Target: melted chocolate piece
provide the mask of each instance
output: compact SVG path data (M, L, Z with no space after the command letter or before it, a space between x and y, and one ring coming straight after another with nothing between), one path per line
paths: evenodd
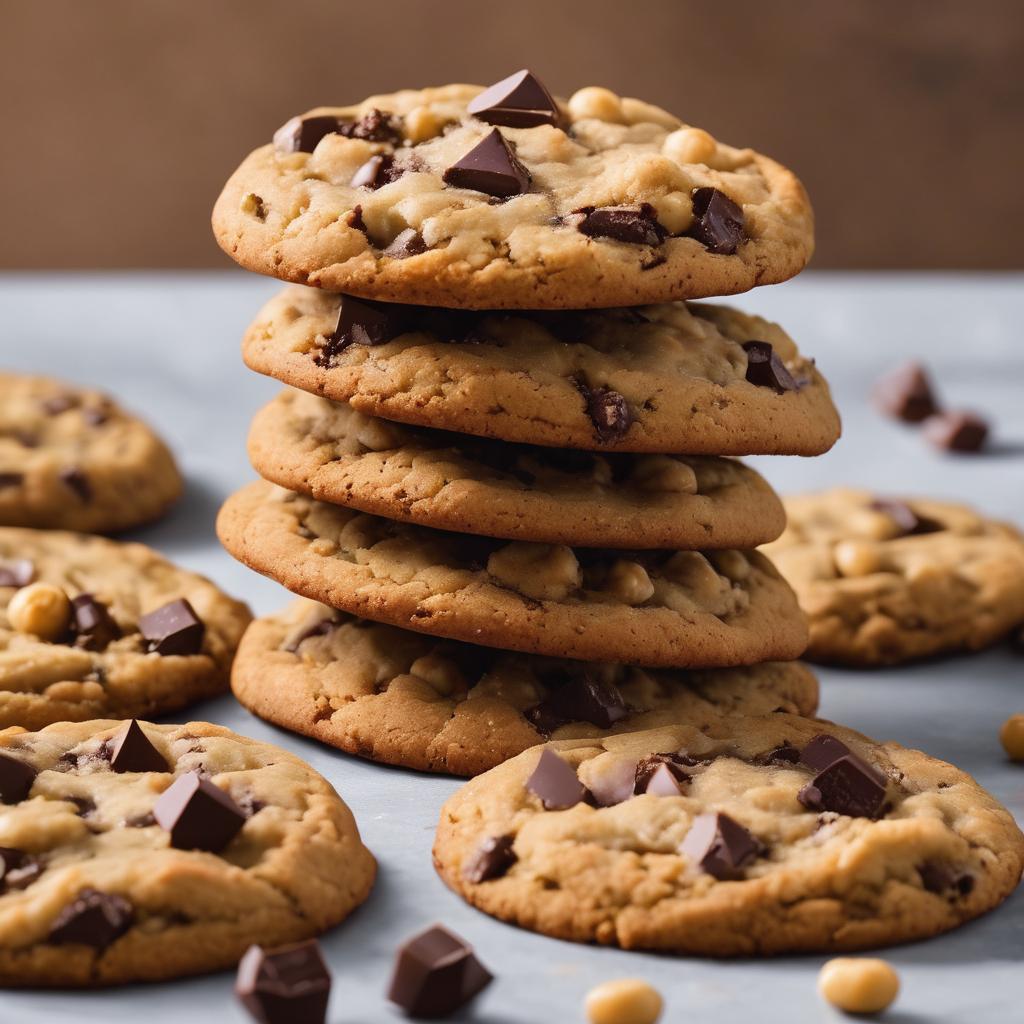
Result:
M24 479L24 474L16 472L0 472L0 490L16 487L21 485Z
M925 862L918 866L918 871L923 886L926 890L935 894L948 894L955 898L969 895L973 890L975 882L973 876L965 872L956 870L950 865L940 862Z
M350 182L350 187L364 187L375 190L400 178L404 174L404 169L398 165L392 156L387 154L377 154L369 158L355 173Z
M876 498L870 502L870 508L885 515L892 520L899 530L898 536L916 535L941 531L945 528L936 521L925 517L921 517L906 503L892 499Z

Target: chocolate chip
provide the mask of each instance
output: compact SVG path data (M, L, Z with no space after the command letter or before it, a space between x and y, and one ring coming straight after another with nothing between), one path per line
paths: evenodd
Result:
M443 179L447 184L484 193L496 197L505 198L524 193L528 190L531 180L530 173L516 157L511 147L496 127L481 142L466 153L454 164L444 171Z
M836 760L817 773L813 781L799 791L798 798L803 805L812 811L829 811L842 815L856 817L877 818L882 810L886 795L886 780L879 772L856 755L851 753Z
M5 847L0 847L0 894L8 891L25 889L41 875L43 870L42 863L36 858L16 849Z
M71 601L72 615L72 629L75 634L75 646L92 651L103 651L112 642L121 637L121 630L105 606L92 595L86 593L78 596Z
M273 139L275 148L281 152L303 152L312 153L320 141L328 134L339 133L344 122L332 115L315 115L302 118L292 118L275 133Z
M74 492L83 503L89 503L92 499L93 494L91 485L85 473L77 467L71 467L60 470L59 478L68 488Z
M200 849L216 853L227 846L242 827L246 819L245 814L226 793L198 771L193 771L178 778L156 801L153 808L154 817L159 825L170 833L170 842L173 847L181 849Z
M696 816L679 850L717 880L736 880L744 878L744 868L764 852L764 847L748 830L724 813L709 813Z
M352 344L372 346L383 344L408 331L408 309L399 305L354 298L350 296L343 296L337 324L334 331L320 350L315 360L319 366L331 366L339 355Z
M350 187L365 187L375 190L400 178L404 172L403 168L397 164L392 156L387 154L378 154L371 157L357 169L350 182Z
M338 132L345 137L375 142L383 142L397 145L403 140L402 121L397 115L375 108L355 122L339 122Z
M31 583L35 576L35 570L34 563L27 559L18 559L7 562L0 562L0 587L22 588Z
M523 69L490 86L468 103L467 112L486 123L518 128L528 128L546 124L558 127L561 117L557 105L545 86L528 70Z
M939 862L926 862L918 866L918 872L924 888L928 891L936 894L951 893L955 896L965 896L970 894L974 887L974 878L969 874L953 869L950 865Z
M383 255L395 259L404 259L419 255L427 251L426 243L418 231L412 228L408 228L401 231L383 251Z
M892 499L876 498L869 503L870 508L888 517L895 525L899 531L899 536L917 535L941 531L944 527L938 522L929 518L920 516L906 503Z
M743 210L720 190L710 187L702 187L694 190L691 196L694 220L687 234L705 246L708 251L715 254L733 255L746 236Z
M669 232L657 221L656 212L650 204L643 203L638 206L584 207L574 212L577 230L590 237L606 238L627 243L654 246L661 245Z
M571 678L558 687L541 703L527 712L527 717L543 731L549 734L563 724L583 721L604 729L609 728L628 714L628 710L617 688L585 673Z
M54 921L47 938L48 942L55 944L80 944L100 950L107 948L130 928L133 922L133 911L130 903L121 896L88 888L80 891L77 897L60 912Z
M268 951L257 945L250 946L239 963L235 985L235 994L254 1019L264 1024L321 1024L325 1021L331 986L331 977L316 940L308 941Z
M56 416L75 408L80 404L80 399L75 395L68 393L64 393L53 396L42 401L41 404L43 410L49 416Z
M354 229L360 231L365 234L368 234L368 230L362 216L362 206L358 204L353 207L346 219L346 223Z
M767 764L798 764L800 761L800 751L787 741L778 747L759 758L758 761Z
M745 342L743 346L748 358L745 380L758 386L774 388L779 394L797 389L797 384L780 358L774 351L773 346L767 342L753 340Z
M637 764L634 776L634 793L638 795L652 792L656 795L678 795L682 785L688 783L691 777L684 769L684 765L693 765L691 760L672 753L658 753L642 758Z
M464 867L463 876L471 883L478 884L504 876L518 859L513 849L514 836L510 835L487 837L480 845L475 855Z
M545 809L550 810L568 809L581 802L586 797L586 789L578 779L575 770L565 761L550 749L544 749L533 772L525 783L526 789L540 799Z
M927 419L923 425L923 436L934 446L940 449L965 453L976 453L984 447L989 431L987 422L973 413L961 411L951 411L937 414Z
M926 370L919 362L908 362L885 375L876 382L872 393L875 404L884 413L894 418L913 423L922 421L938 412L938 405Z
M170 602L151 612L140 617L138 624L140 632L147 643L147 650L165 656L188 656L200 653L205 635L205 624L199 618L188 600L183 598Z
M7 804L15 804L25 800L28 796L37 774L37 770L23 761L5 754L0 754L0 803Z
M16 472L0 472L0 490L16 487L21 485L24 479L23 474Z
M491 982L493 976L476 958L471 947L458 936L437 924L413 937L399 948L387 998L403 1009L409 1016L419 1018L435 1018L448 1016L466 1004Z
M817 772L826 768L841 758L852 753L849 747L838 739L828 733L821 733L813 737L802 749L799 754L799 759L801 763Z
M132 719L113 742L110 751L110 767L115 773L168 772L170 769L165 759L148 738L136 719Z
M582 380L576 380L576 385L584 400L587 414L594 426L598 439L605 443L617 441L624 436L633 422L633 414L624 396L620 393L605 386L592 389Z

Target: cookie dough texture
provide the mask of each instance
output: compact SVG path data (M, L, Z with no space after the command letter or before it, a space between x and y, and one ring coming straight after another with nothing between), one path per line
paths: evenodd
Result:
M628 456L515 446L367 417L349 406L288 388L257 415L249 434L249 454L254 467L267 480L318 499L393 519L446 530L545 543L630 548L751 548L777 537L786 523L781 502L760 475L736 461L710 457Z
M818 455L829 449L839 437L840 423L825 379L778 325L724 306L674 303L640 309L590 312L480 314L467 342L424 331L414 331L379 345L350 344L322 366L323 345L336 329L343 297L302 288L287 288L269 301L246 332L242 355L250 368L307 391L350 404L358 413L509 441L558 447L635 452L729 455L770 454ZM748 357L743 344L751 340L768 341L800 386L784 393L746 381ZM624 397L632 422L623 435L603 440L590 416L583 389L611 389Z
M100 392L71 386L45 377L0 373L0 525L64 529L103 533L125 530L159 519L181 494L183 482L170 451L148 426Z
M234 557L300 595L356 615L417 631L483 645L555 656L659 666L696 667L730 666L799 657L806 643L806 627L791 591L765 558L755 551L627 553L477 538L402 524L309 499L259 481L234 494L223 506L216 525L222 542Z
M766 714L779 710L812 715L817 708L818 688L814 675L798 662L770 663L744 668L685 672L582 663L512 653L442 640L359 619L307 601L297 601L280 613L256 620L246 632L232 671L232 688L238 700L261 718L371 760L415 769L470 776L480 773L547 739L525 715L567 681L586 675L616 689L631 712L607 730L582 721L562 725L551 734L553 739L591 737L688 722L698 723L720 714Z
M642 795L607 808L580 804L563 811L547 811L524 786L540 755L532 749L468 783L443 806L434 851L436 866L445 882L474 906L502 920L563 939L687 954L725 956L861 949L926 938L960 925L999 904L1018 884L1024 859L1024 838L1010 814L967 775L948 764L891 743L881 744L829 723L778 714L762 717L722 719L701 728L683 727L550 745L576 769L584 785L648 754L683 751L698 761L679 796ZM799 749L821 731L835 735L890 779L890 808L880 820L809 812L796 797L813 773L799 765L769 760L766 756L785 742ZM725 812L766 846L737 881L718 881L678 850L696 815ZM516 861L503 877L473 884L463 873L486 838L512 834ZM937 886L936 877L971 881Z
M0 894L0 983L9 986L92 986L164 979L233 967L251 943L272 946L307 938L340 921L366 898L375 876L375 860L362 844L351 812L327 782L294 755L210 724L142 725L146 736L173 768L172 773L113 773L102 747L128 723L105 720L51 726L34 734L13 728L0 733L0 752L31 764L38 772L27 800L5 808L0 820L0 845L27 853L40 862L43 871L26 888ZM148 819L157 798L181 774L201 770L249 814L239 834L219 853L171 848L168 832ZM48 934L60 912L87 888L124 898L132 907L133 925L106 949L48 942Z
M71 598L90 593L106 607L123 634L98 652L73 645L73 641L51 642L13 628L6 609L19 590L0 584L0 725L37 729L57 721L78 721L101 717L144 717L167 713L226 689L232 657L251 616L245 605L228 597L205 578L172 565L149 547L71 533L0 528L0 567L28 560L34 580L58 587ZM196 655L164 655L149 652L138 626L139 617L182 597L188 600L205 627L202 650Z
M569 106L564 127L500 128L533 178L528 192L498 203L482 191L444 186L442 174L494 130L465 113L479 86L456 85L371 97L358 106L311 111L354 121L376 109L400 117L402 125L399 145L327 134L311 153L281 153L268 144L253 152L229 180L213 211L213 228L220 246L245 268L295 282L371 298L466 308L573 308L615 306L734 293L792 277L804 267L813 249L813 216L803 187L790 172L765 156L710 141L694 163L675 144L682 123L670 113L629 98L606 118ZM733 255L715 255L692 237L670 237L654 246L589 237L561 219L582 208L650 203L674 235L692 226L691 191L704 186L716 187L742 208L748 237ZM350 184L355 172L374 154L392 155L408 172L375 190ZM417 231L427 251L401 259L385 251L402 230Z
M811 627L810 657L816 660L867 666L899 663L943 653L984 648L1024 621L1024 536L1010 525L989 520L967 506L919 498L898 499L921 520L921 531L905 535L889 513L873 506L877 496L861 490L839 489L785 499L790 524L781 538L765 549L796 591Z

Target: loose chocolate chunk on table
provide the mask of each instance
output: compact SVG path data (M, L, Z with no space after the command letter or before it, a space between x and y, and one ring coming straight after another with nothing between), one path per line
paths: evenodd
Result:
M505 875L518 859L513 849L514 836L510 835L488 837L482 842L475 855L464 867L463 873L467 880L476 884L491 880Z
M200 849L216 853L227 846L244 824L246 816L228 794L195 770L178 778L155 802L153 812L156 822L170 834L172 847L182 849Z
M688 234L705 246L708 251L715 254L733 255L746 237L744 215L741 208L720 190L710 187L701 187L693 190L692 197L694 220Z
M14 757L4 754L0 754L0 803L7 804L16 804L26 799L37 775L37 770L30 765Z
M71 601L72 615L72 626L75 636L75 646L92 651L103 651L112 642L120 638L122 634L120 628L110 614L106 606L95 598L92 594L85 593L77 596Z
M649 204L643 203L638 206L586 207L575 212L577 230L590 237L605 238L628 243L652 246L660 245L669 234L657 219L655 209Z
M758 386L774 388L778 393L797 390L796 382L774 350L771 343L753 340L744 343L743 347L747 354L748 362L745 376L747 381Z
M106 893L93 889L83 889L74 900L63 909L54 921L47 939L49 943L85 945L100 950L107 948L131 927L133 920L133 911L130 903L120 895Z
M331 986L331 977L316 940L304 942L274 950L266 950L256 945L251 946L239 962L235 986L236 996L253 1017L262 1024L321 1024L325 1021Z
M889 372L877 381L872 392L874 402L880 411L894 418L913 423L927 419L939 410L929 378L923 366L916 362L909 362Z
M169 772L170 768L164 758L147 737L137 720L132 719L116 738L111 748L110 759L111 769L117 773L142 772Z
M707 873L719 880L736 880L743 877L745 867L763 853L763 845L741 825L725 813L709 813L696 816L679 849Z
M530 71L523 69L501 80L483 91L468 104L467 111L478 119L490 124L519 128L527 128L546 124L556 126L560 123L560 113L556 103L544 85Z
M141 617L138 625L143 637L147 640L147 650L166 656L176 655L183 656L198 654L201 650L205 633L205 625L197 615L188 599L177 599Z
M545 749L541 754L536 767L525 783L527 790L537 796L547 810L557 810L570 808L581 802L586 796L586 789L580 782L574 769L553 751Z
M927 419L923 425L923 435L931 444L940 449L965 453L974 453L980 451L985 445L989 431L988 423L976 414L960 411L952 411L939 413Z
M531 179L530 173L518 159L499 129L495 128L477 145L444 171L443 179L447 184L480 192L504 199L528 191Z

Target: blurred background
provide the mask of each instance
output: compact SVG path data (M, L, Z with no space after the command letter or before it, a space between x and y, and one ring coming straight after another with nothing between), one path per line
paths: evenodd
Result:
M287 117L315 105L353 103L374 92L461 80L486 84L527 65L563 97L582 85L597 84L653 101L729 142L760 148L796 169L807 185L819 216L818 268L1016 268L1024 265L1017 235L1024 218L1024 7L1019 0L858 0L827 4L806 0L738 0L717 4L672 0L535 0L351 3L334 0L1 0L0 95L5 154L0 170L5 245L0 250L1 268L227 267L208 230L208 214L220 186L247 151L267 141Z

